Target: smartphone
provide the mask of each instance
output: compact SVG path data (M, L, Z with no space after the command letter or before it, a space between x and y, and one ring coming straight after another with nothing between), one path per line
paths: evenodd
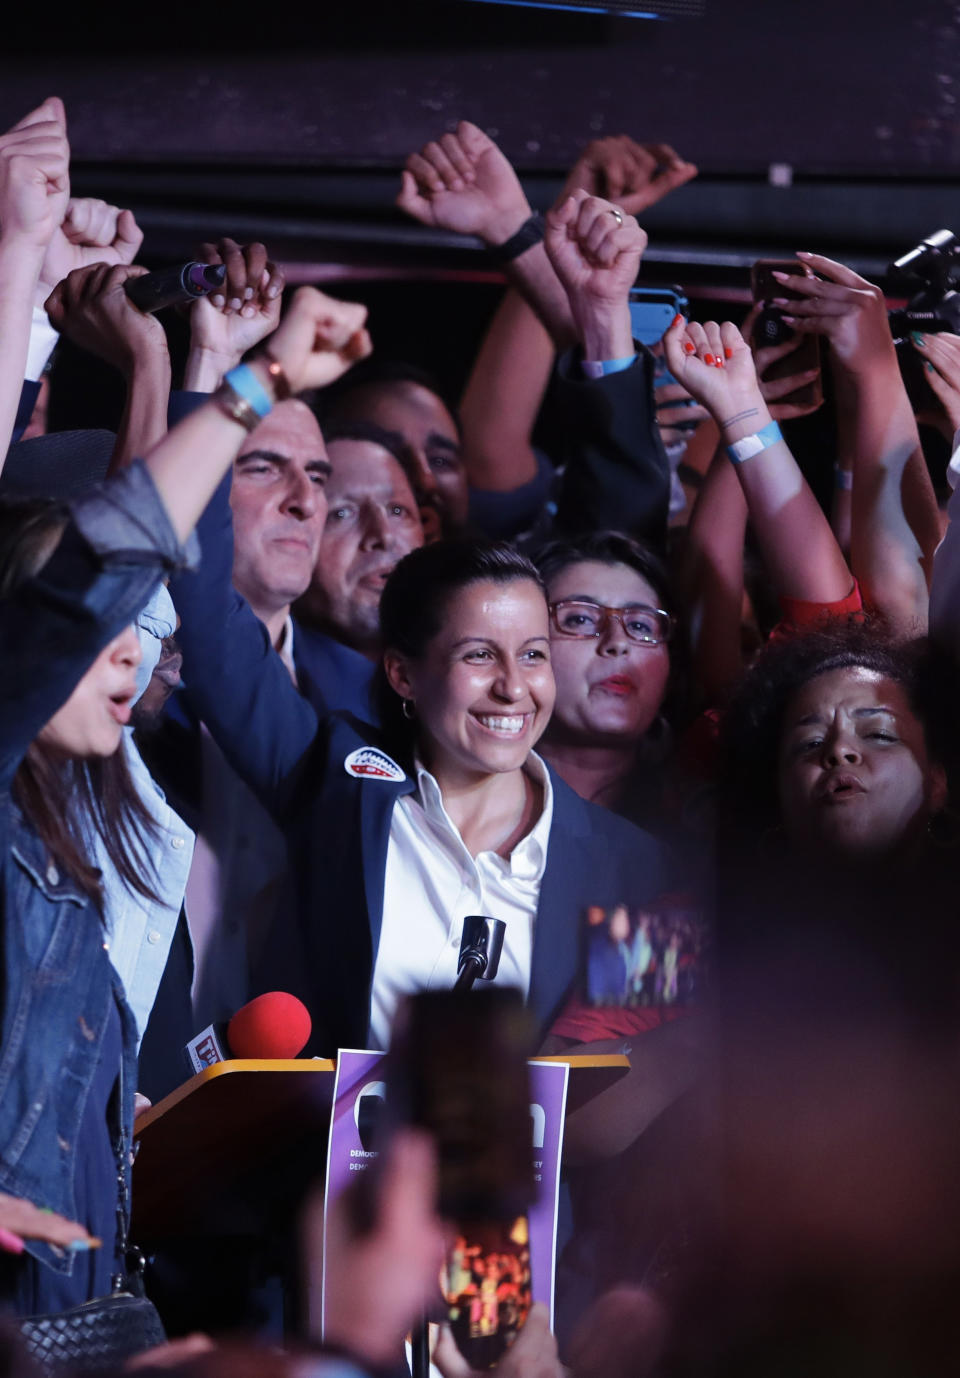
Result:
M398 1013L385 1069L386 1101L384 1129L406 1123L428 1131L436 1142L439 1171L439 1214L454 1225L454 1241L439 1283L452 1333L465 1358L476 1371L494 1366L517 1335L531 1307L531 1276L527 1213L535 1194L527 1059L534 1050L534 1027L518 991L493 987L478 992L424 992L409 998Z
M815 369L819 370L817 377L783 398L777 400L811 408L823 402L820 338L815 335L799 335L784 321L782 309L771 304L774 299L800 300L802 295L773 277L774 271L794 276L809 276L805 267L799 260L779 260L765 259L754 262L751 271L751 288L754 302L765 304L754 326L752 345L757 349L797 339L797 348L765 369L764 380L770 381Z
M654 380L655 402L660 405L656 396L657 390L672 384L679 384L677 380L670 371L662 352L655 352L654 363ZM697 428L699 424L698 419L689 420L673 421L671 425L673 429L691 435ZM665 402L661 405L673 407L696 407L698 403L690 396L671 402Z
M633 287L628 295L633 339L642 344L651 347L659 342L677 314L689 315L689 302L680 286L673 285L665 287Z

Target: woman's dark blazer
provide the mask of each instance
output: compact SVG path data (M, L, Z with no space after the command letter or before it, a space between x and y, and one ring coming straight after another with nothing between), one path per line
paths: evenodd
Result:
M309 1051L330 1054L340 1047L366 1045L373 964L379 940L390 821L397 798L416 787L409 774L354 776L344 766L349 756L368 745L394 755L375 729L341 713L323 719L297 691L259 620L231 586L232 534L226 489L222 486L199 528L203 559L200 572L179 577L171 587L183 623L178 636L184 655L183 676L191 708L205 723L238 773L244 777L284 828L290 849L292 887L270 943L269 959L262 971L252 973L254 987L287 989L305 1000L315 1024ZM584 802L552 772L554 811L535 926L529 1003L544 1033L569 994L578 970L585 909L589 905L644 904L665 887L665 851L653 837L607 811Z

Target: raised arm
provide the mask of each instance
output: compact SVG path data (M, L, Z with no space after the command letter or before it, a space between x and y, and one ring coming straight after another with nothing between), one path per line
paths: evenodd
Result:
M125 281L146 271L139 267L111 266L104 263L75 269L55 288L45 304L52 325L80 346L108 362L122 374L126 385L126 401L110 471L125 467L135 456L144 454L166 433L171 371L165 330L157 316L140 311L125 293ZM237 310L223 300L216 306L202 298L191 307L191 346L184 380L194 391L212 393L243 354L277 328L284 276L268 262L264 245L254 244L242 249L226 239L217 246L203 245L204 262L228 261L233 280L228 275L229 302L240 300L243 309Z
M930 595L929 627L931 638L960 660L960 500L957 495L960 466L960 337L948 334L923 336L916 346L925 359L925 376L943 407L947 429L952 433L954 454L947 474L954 491L947 509L949 521L941 544L935 554Z
M69 198L69 152L63 103L52 96L0 138L0 469L9 446L24 378L33 309L47 249L65 214Z
M761 390L752 353L733 323L686 323L680 320L669 329L663 341L668 364L675 378L712 413L726 447L736 447L735 469L764 560L780 596L811 603L829 604L842 601L851 591L853 580L828 521L773 420Z
M852 472L850 551L852 568L863 590L865 603L900 634L915 634L926 627L929 577L940 532L936 501L926 468L912 407L903 384L880 289L838 263L818 255L801 254L801 259L821 276L817 278L790 277L789 286L803 296L801 301L780 302L796 331L825 334L830 343L831 364L836 382L839 466Z
M507 289L487 330L471 370L459 407L463 436L463 458L471 487L488 491L511 491L537 478L539 468L532 442L532 433L553 366L555 350L547 330L524 298L514 288Z
M240 363L243 356L276 328L279 321L284 275L269 258L266 247L258 242L243 246L225 236L217 242L201 244L197 260L210 264L224 263L228 272L222 289L195 302L190 309L190 346L184 372L183 386L186 391L212 392L220 383L225 373Z
M146 272L145 268L100 264L74 269L53 291L44 305L53 327L77 344L116 368L126 383L125 405L109 470L114 473L151 449L166 432L171 370L165 330L156 316L139 311L126 294L125 282Z
M283 810L301 765L317 736L318 719L309 702L298 693L265 628L232 586L233 542L228 480L224 479L197 527L203 556L199 570L181 575L170 587L182 623L177 637L184 656L183 675L190 707L206 725L233 766L274 814ZM287 371L293 392L328 384L370 349L364 325L366 308L327 298L309 288L299 290L292 307L269 344L270 356L283 362L288 342L312 342L317 328L332 349L329 369L313 368L309 376ZM201 406L169 434L206 421L218 408L215 400ZM249 365L265 377L261 360ZM206 441L197 438L198 451Z
M954 452L948 478L952 488L956 488L960 463L960 371L960 336L946 332L927 335L915 334L912 338L913 346L924 359L925 378L940 403L935 420Z
M240 447L245 427L230 417L214 397L169 432L147 457L147 465L178 533L187 538ZM298 393L309 388L327 386L371 349L365 326L366 309L353 304L338 302L311 288L300 288L295 295L290 309L270 342L269 353L285 373L290 392ZM259 358L249 365L270 399L275 394L267 360Z
M73 515L48 561L11 597L0 600L0 642L7 660L7 673L0 677L0 784L8 784L30 741L66 699L98 653L141 609L161 573L184 562L183 548L199 516L228 469L246 432L236 398L226 395L210 401L164 437L145 459L73 505ZM334 302L311 289L301 289L271 343L273 355L292 390L321 386L333 380L370 347L363 325L364 309ZM265 360L250 366L264 393L258 404L267 406L275 383Z
M721 703L743 673L741 638L744 592L744 551L747 529L747 506L744 494L721 443L717 448L698 493L687 526L680 577L681 592L687 609L693 667L696 683L708 705Z
M98 264L127 265L132 263L142 243L143 235L131 211L119 208L98 198L70 198L61 222L54 231L45 253L38 285L36 304L41 307L45 299L58 284L73 271Z
M635 220L608 202L579 189L548 213L545 244L552 266L567 295L581 353L561 360L551 402L563 422L565 468L557 504L556 528L571 533L606 528L620 529L659 544L665 536L669 497L669 469L656 425L653 389L654 361L649 351L633 346L628 299L647 239Z
M506 492L536 478L539 466L530 440L554 362L554 342L526 300L515 288L506 290L478 352L459 408L464 432L464 455L472 487ZM696 168L665 145L642 145L624 135L590 142L572 168L559 201L579 190L605 199L627 215L636 215L696 175Z
M626 215L611 203L579 189L569 195L547 214L545 245L548 257L567 298L577 338L587 361L613 361L633 358L635 354L628 300L629 291L637 277L648 238L632 215Z
M532 210L514 169L496 144L477 126L461 120L455 133L445 134L408 158L396 204L420 223L451 232L478 237L493 252L510 282L532 306L558 348L566 347L576 339L566 297L546 257L540 232L530 225Z
M694 673L708 704L720 703L739 681L743 671L741 629L744 593L744 557L748 512L744 491L722 443L717 447L692 511L683 550L680 587L688 609ZM773 364L788 356L798 345L796 341L756 349L754 358L760 389L773 420L792 419L816 408L788 400L817 373L817 369L768 380L763 376ZM755 307L744 320L741 333L748 342L761 307Z

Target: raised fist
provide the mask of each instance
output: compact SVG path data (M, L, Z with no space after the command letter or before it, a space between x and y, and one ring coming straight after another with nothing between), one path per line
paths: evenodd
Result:
M195 352L217 360L216 372L219 377L240 361L243 354L275 330L279 322L284 281L283 272L270 261L265 247L261 242L242 246L227 237L215 243L203 243L197 256L200 262L226 265L227 274L224 284L209 296L200 298L189 309L191 332L191 358L187 366L187 374L193 376L201 364L193 357ZM198 386L185 376L185 387Z
M461 120L455 134L448 133L426 145L407 159L396 204L415 219L427 225L457 233L476 235L489 244L499 244L510 238L531 214L531 209L513 167L494 142L475 125Z
M567 197L547 214L546 249L552 265L568 296L575 318L580 307L586 304L612 306L624 305L637 276L647 237L633 216L625 214L609 202L580 190Z
M78 198L69 200L62 224L54 231L48 246L41 271L41 284L48 292L72 271L100 263L111 265L132 263L142 243L143 235L131 211L121 209L96 198Z
M367 311L365 306L329 297L314 288L302 287L294 294L290 308L270 341L270 355L282 366L293 392L299 392L312 387L324 387L334 382L354 364L371 353L372 345L365 326Z
M45 249L59 230L69 200L69 144L67 138L63 103L58 97L50 97L41 105L26 115L8 132L0 137L0 233L4 239L17 239L38 249Z

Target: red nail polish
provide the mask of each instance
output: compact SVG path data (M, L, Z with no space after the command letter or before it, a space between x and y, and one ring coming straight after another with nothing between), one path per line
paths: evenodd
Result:
M724 347L724 355L727 360L732 359L733 355L733 350L729 347Z
M691 354L695 353L695 346L691 341L686 341L683 346L684 350L687 354Z
M714 356L710 353L705 354L703 359L704 363L708 365L712 365L716 362Z
M676 314L672 322L672 327L676 327L683 322L685 318L680 314Z
M716 366L719 368L725 368L724 359L718 356L716 359Z

